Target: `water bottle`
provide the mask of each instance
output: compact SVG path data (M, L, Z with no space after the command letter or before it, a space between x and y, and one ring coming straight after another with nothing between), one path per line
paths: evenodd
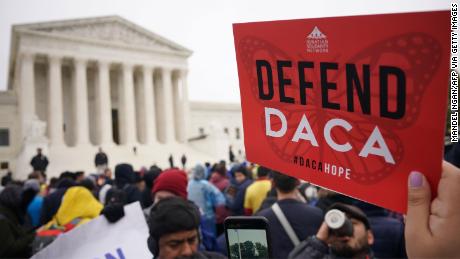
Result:
M353 236L353 225L350 219L341 211L337 209L332 209L327 212L325 216L325 221L330 231L330 234L340 237L349 236Z

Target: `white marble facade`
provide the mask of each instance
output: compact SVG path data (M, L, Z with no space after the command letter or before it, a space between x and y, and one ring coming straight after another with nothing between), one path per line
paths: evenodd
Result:
M191 112L188 97L187 75L188 71L187 60L192 51L117 16L104 17L29 24L13 26L11 46L8 90L0 100L1 108L9 119L0 120L0 127L9 127L12 146L8 150L0 146L0 159L10 161L17 174L22 177L31 170L27 163L37 147L42 147L50 158L50 170L54 176L64 170L92 170L92 159L98 146L102 146L113 160L130 162L136 165L165 164L167 155L174 154L178 158L183 153L189 155L192 161L223 159L222 155L203 152L191 146L200 146L200 140L189 146L188 140L194 133L190 126ZM242 148L242 140L238 137L237 150ZM236 111L235 116L241 125L240 113ZM225 121L217 115L217 120Z

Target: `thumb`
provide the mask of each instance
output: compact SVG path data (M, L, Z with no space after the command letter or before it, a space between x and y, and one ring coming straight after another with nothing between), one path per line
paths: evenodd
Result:
M430 205L431 203L431 193L429 185L424 175L419 172L414 171L410 173L408 180L408 204L406 220L406 227L405 231L406 236L406 240L408 239L417 238L417 236L422 235L422 236L431 235L429 228Z

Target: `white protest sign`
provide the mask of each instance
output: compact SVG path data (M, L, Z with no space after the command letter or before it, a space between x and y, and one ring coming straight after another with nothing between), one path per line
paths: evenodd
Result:
M32 259L46 259L51 258L80 259L84 258L91 259L123 259L134 258L138 259L149 258L153 258L147 247L148 229L140 204L137 202L124 207L125 216L115 223L109 223L103 215L97 218L68 232L61 235L53 242L48 246L33 256Z

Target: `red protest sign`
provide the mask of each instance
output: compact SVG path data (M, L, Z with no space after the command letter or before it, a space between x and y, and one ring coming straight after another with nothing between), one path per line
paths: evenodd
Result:
M431 185L432 190L436 190L440 175L446 114L449 59L450 16L448 11L309 19L233 24L239 78L246 152L248 160L353 197L396 211L405 212L407 201L407 178L410 171L417 170L425 174Z

